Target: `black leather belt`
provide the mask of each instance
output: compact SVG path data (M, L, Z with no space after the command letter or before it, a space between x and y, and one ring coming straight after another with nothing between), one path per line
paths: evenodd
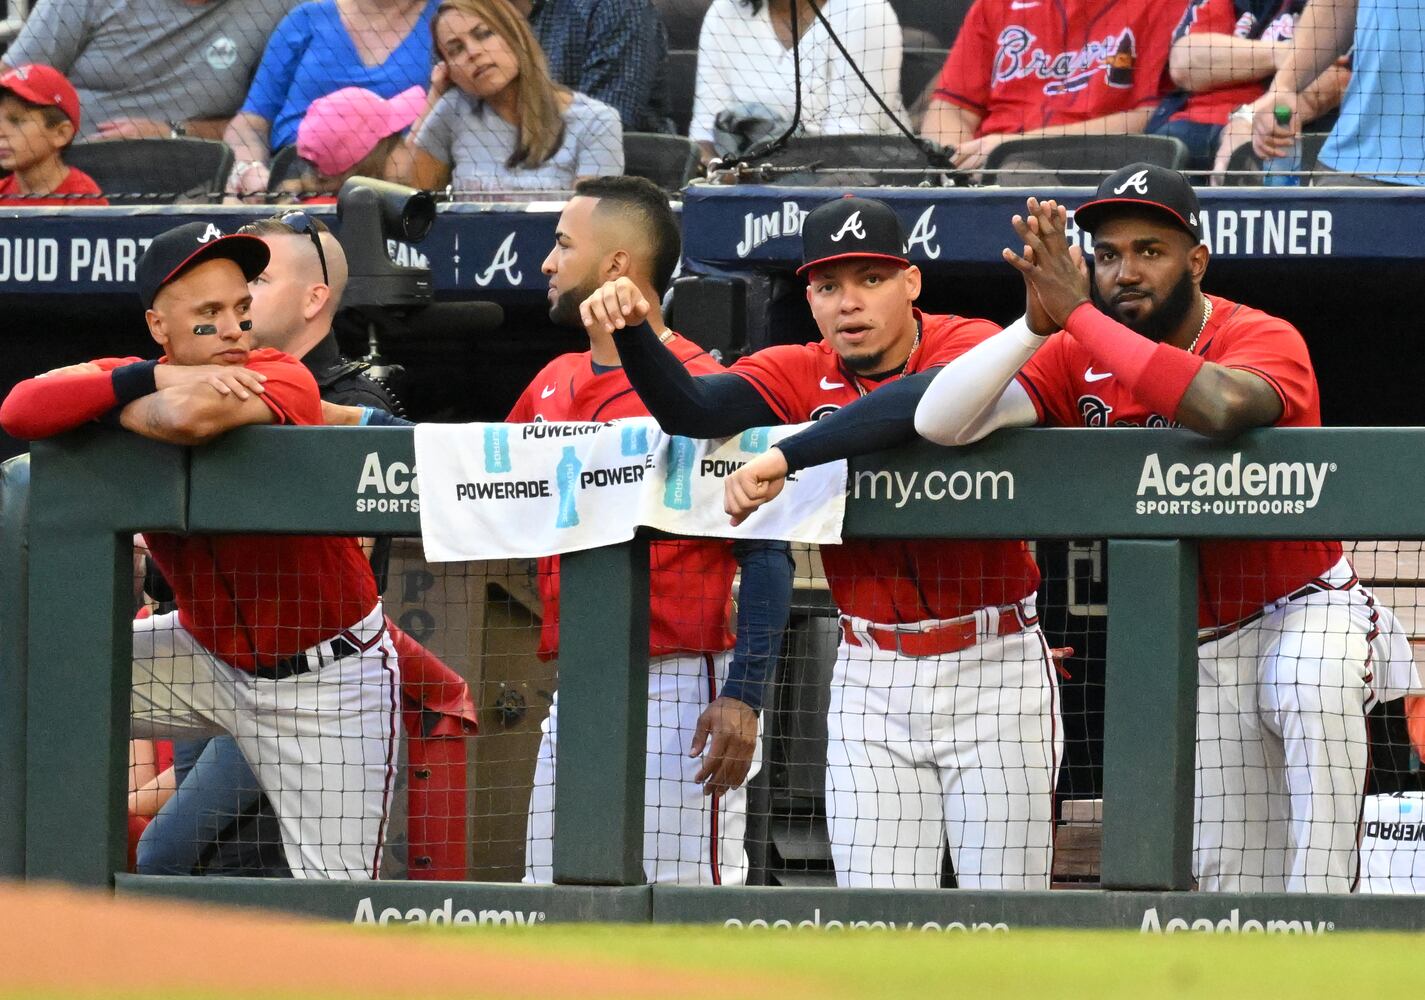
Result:
M1211 628L1199 630L1197 640L1199 646L1225 637L1262 618L1275 607L1315 593L1347 589L1357 584L1358 578L1353 575L1350 580L1339 586L1316 582L1309 583L1285 596L1280 602L1271 609L1265 608L1229 624Z
M253 669L254 676L270 680L280 680L310 672L322 666L320 650L324 647L329 650L332 660L340 659L360 651L360 647L340 635L328 641L317 645L316 663L312 663L307 651L300 652L284 659L269 667L258 666Z

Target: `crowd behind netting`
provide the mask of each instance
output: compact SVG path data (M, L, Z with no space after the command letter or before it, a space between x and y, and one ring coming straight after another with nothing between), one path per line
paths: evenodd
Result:
M172 364L109 358L28 379L4 402L7 433L35 439L102 418L136 431L129 409L199 376L252 403L250 423L403 424L391 399L339 356L331 329L349 273L343 247L309 205L331 204L349 177L380 177L468 202L566 196L548 259L550 319L589 334L590 351L555 357L523 391L507 422L602 421L652 414L669 433L713 439L783 423L811 425L780 444L780 480L892 425L945 445L967 445L1000 426L1182 426L1214 437L1264 425L1320 426L1319 397L1304 342L1290 324L1197 289L1207 262L1194 187L1224 184L1394 186L1425 182L1425 0L308 0L44 0L8 6L0 85L0 205L39 206L228 201L270 215L230 237L205 222L176 227L152 241L137 269L147 323ZM652 543L645 872L650 882L1033 889L1096 883L1100 874L1106 566L1103 542L933 539L826 545L662 539ZM197 716L230 734L207 740L134 739L129 750L130 867L143 874L554 880L560 559L428 563L414 538L136 536L133 719L175 724ZM1202 889L1342 891L1418 891L1425 883L1425 705L1412 645L1424 630L1419 542L1295 542L1203 543L1195 866ZM809 307L826 344L772 346L723 368L658 313L681 253L669 197L697 178L843 185L867 175L913 185L1035 185L1110 176L1079 220L1094 235L1097 282L1141 243L1185 270L1144 324L1146 292L1105 301L1067 337L1083 298L1015 325L914 311L920 279L893 211L874 199L837 199L808 214L801 237ZM1227 428L1180 415L1205 360L1250 382L1258 412ZM899 323L900 365L881 369L862 348L873 326L837 318L844 281ZM1069 250L1061 205L1031 201L1014 226L1026 245L1022 274ZM187 285L237 274L236 305L180 321ZM361 471L382 493L405 494L412 470L376 465ZM207 373L211 347L252 333L232 372ZM597 276L588 246L619 260L615 280ZM1365 840L1384 869L1362 881ZM1207 478L1256 476L1240 463Z
M1098 5L1087 0L1025 0L1016 3L922 0L630 0L622 3L562 0L282 0L110 3L99 0L13 0L2 30L5 112L0 122L0 195L17 203L170 200L327 201L349 175L379 176L469 200L569 190L578 177L632 172L673 188L720 167L765 157L798 137L867 137L843 154L902 169L906 183L1032 183L1144 159L1189 171L1201 184L1420 184L1425 128L1420 86L1420 12L1417 0L1176 0ZM129 142L129 149L95 148L109 141Z

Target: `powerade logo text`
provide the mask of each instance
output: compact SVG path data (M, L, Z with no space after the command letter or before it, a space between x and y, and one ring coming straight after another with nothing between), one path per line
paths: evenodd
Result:
M1282 934L1312 936L1321 935L1335 930L1335 922L1325 921L1242 918L1240 909L1234 907L1225 918L1216 920L1204 917L1190 920L1182 917L1171 917L1165 920L1161 917L1157 908L1153 907L1145 911L1140 927L1141 934L1170 934L1184 932L1211 934L1259 934L1278 935Z
M990 933L1008 933L1009 927L1004 923L950 921L942 924L936 921L831 920L823 921L820 908L815 908L811 918L798 921L787 919L768 920L759 918L748 921L732 918L725 920L723 926L727 928L754 930L822 929L827 930L891 930L929 932Z
M1300 514L1317 506L1329 473L1337 471L1337 464L1302 462L1243 463L1241 453L1235 453L1228 462L1174 463L1165 466L1156 452L1145 457L1136 492L1136 513L1168 515L1237 514Z
M356 512L376 512L383 513L420 512L419 485L414 468L403 462L397 461L383 464L378 452L371 452L365 457L357 486Z

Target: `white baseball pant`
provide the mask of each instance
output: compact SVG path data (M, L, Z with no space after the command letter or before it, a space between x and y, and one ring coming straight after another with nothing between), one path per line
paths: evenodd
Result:
M1200 890L1239 892L1351 892L1358 873L1357 836L1368 763L1367 711L1373 704L1372 671L1388 669L1390 614L1357 582L1348 560L1343 559L1321 579L1327 588L1269 606L1262 617L1220 638L1200 644L1195 796L1194 867Z
M650 883L697 885L739 885L745 883L747 866L744 848L746 820L746 784L720 796L705 796L693 779L702 761L688 756L698 717L720 690L730 654L691 654L661 656L650 661L645 795L644 874ZM542 729L527 823L525 882L548 883L553 882L554 791L558 725L558 694ZM761 754L760 741L747 782L760 770Z
M257 677L220 661L179 624L177 612L133 622L133 680L131 707L134 736L152 738L229 734L234 737L278 816L288 864L295 878L370 879L379 874L388 813L396 776L400 723L397 655L385 630L384 614L379 601L373 611L343 634L359 651L334 660L326 642L306 651L309 661L321 667L276 681Z
M880 648L867 636L865 620L843 617L843 635L831 687L826 801L832 851L838 885L858 887L933 888L939 886L943 848L948 846L959 887L981 889L1048 889L1051 873L1055 787L1062 751L1056 671L1037 622L1012 635L996 635L1000 608L976 611L977 643L966 649L936 656L913 657ZM945 625L947 621L876 627L918 632ZM1033 596L1022 603L1025 621L1035 622ZM845 638L848 623L856 645Z

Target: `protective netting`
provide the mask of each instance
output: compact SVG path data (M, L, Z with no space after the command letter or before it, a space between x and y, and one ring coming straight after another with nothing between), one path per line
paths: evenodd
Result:
M578 177L629 172L678 190L717 157L719 179L825 184L1092 183L1126 163L1145 160L1187 170L1205 184L1418 184L1425 173L1425 12L1418 0L1363 0L1313 5L1305 0L1177 0L1100 6L1092 0L1029 0L1017 3L910 0L650 0L578 8L555 2L405 0L372 12L340 13L334 1L265 0L187 5L40 0L11 6L0 29L11 94L23 99L9 114L34 121L8 126L0 170L15 172L0 195L18 204L53 203L314 199L330 197L349 175L383 176L465 199L529 198L569 190ZM61 84L44 74L27 84L34 65L57 69Z
M643 859L646 877L660 883L1022 888L1097 885L1101 869L1106 611L1113 591L1102 541L1044 541L1031 548L1043 576L1035 598L984 608L964 618L889 625L837 613L820 552L794 545L790 615L765 687L727 690L763 707L748 745L718 742L741 708L720 696L742 677L729 629L758 569L744 556L741 576L727 543L655 542ZM163 736L156 723L208 721L204 740L134 741L131 754L131 833L139 872L364 878L379 840L381 877L551 882L558 672L549 622L554 563L530 561L428 564L414 538L390 544L380 642L291 674L260 662L258 677L211 666L151 594L136 633L136 735ZM1250 616L1204 629L1201 640L1195 872L1203 889L1267 891L1418 891L1425 886L1421 705L1399 693L1420 628L1421 542L1376 542L1348 545L1349 560ZM381 627L376 618L340 632L357 642ZM301 593L299 583L269 575L252 584ZM894 576L869 582L893 588L927 581ZM394 714L388 661L401 663ZM189 623L200 634L208 611L198 604ZM692 754L701 722L713 738Z

